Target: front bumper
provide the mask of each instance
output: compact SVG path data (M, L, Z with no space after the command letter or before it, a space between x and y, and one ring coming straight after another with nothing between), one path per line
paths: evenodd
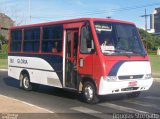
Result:
M153 78L149 79L138 79L134 80L136 79L130 80L131 79L127 80L120 81L122 80L114 81L108 81L102 78L100 81L100 83L98 93L100 95L114 94L119 93L126 93L139 91L143 91L148 90L151 86L153 82ZM135 82L136 80L137 84L134 86L129 86L130 81L131 82Z

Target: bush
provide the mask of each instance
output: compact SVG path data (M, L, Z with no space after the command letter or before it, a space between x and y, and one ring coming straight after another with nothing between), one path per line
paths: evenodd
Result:
M149 50L148 53L150 55L157 55L157 50Z
M6 44L7 43L7 39L4 37L6 36L0 35L0 40L2 44Z
M2 52L3 54L7 54L8 52L8 45L7 44L3 44L2 47Z
M0 59L7 59L8 54L1 54L0 52Z

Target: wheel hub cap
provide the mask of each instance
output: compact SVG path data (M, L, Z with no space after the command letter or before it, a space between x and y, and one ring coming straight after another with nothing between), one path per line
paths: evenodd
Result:
M29 81L27 77L25 77L24 80L24 87L27 88L29 87Z
M88 100L92 100L93 96L93 88L91 86L87 86L85 89L85 95L87 99Z

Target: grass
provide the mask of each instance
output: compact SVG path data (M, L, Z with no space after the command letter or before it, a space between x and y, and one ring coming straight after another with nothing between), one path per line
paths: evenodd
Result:
M7 68L8 63L7 59L0 59L0 68Z
M8 67L8 63L7 58L8 54L4 54L0 52L0 68L2 69L3 68L7 68Z
M150 55L150 58L152 70L153 77L158 78L160 78L160 56L154 55Z

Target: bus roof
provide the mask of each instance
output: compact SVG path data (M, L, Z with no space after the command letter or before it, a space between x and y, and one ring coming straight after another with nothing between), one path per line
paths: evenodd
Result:
M19 26L15 26L8 28L11 29L18 29L30 27L42 26L55 24L59 24L72 23L77 22L88 21L92 20L93 21L105 21L118 23L133 24L135 23L131 22L119 20L108 18L78 18L76 19L65 20L57 21L48 22L33 24L23 25Z

